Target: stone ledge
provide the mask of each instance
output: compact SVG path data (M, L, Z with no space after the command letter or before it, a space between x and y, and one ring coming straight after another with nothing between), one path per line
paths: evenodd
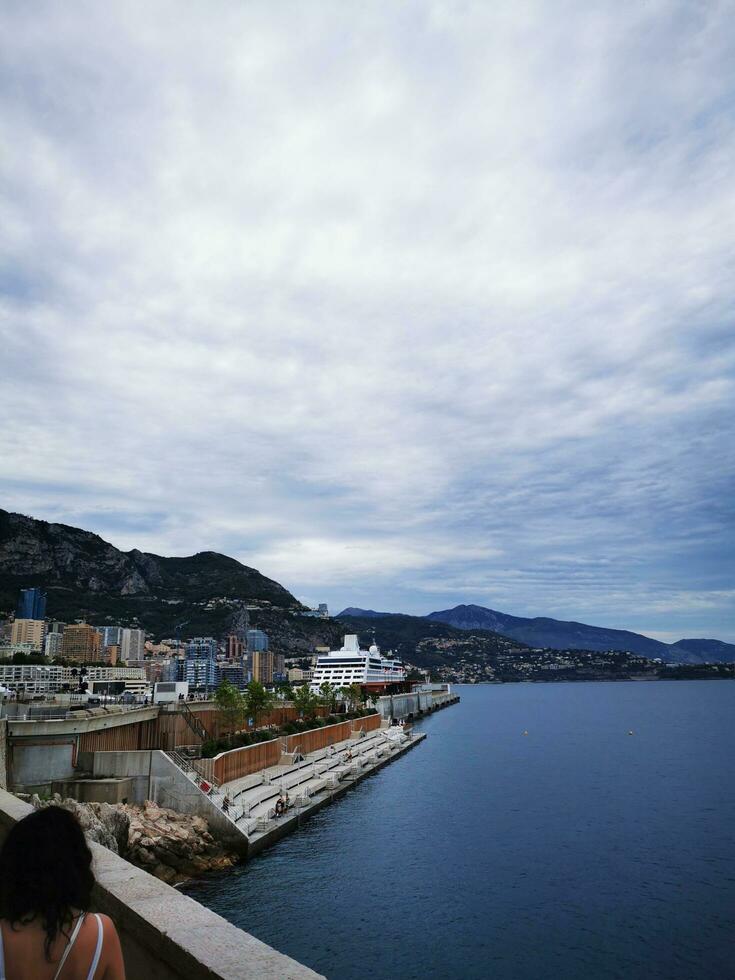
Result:
M122 942L128 977L150 980L173 980L180 977L189 980L324 980L315 972L273 949L204 907L99 845L91 843L97 882L94 897L94 909L109 914L116 923ZM11 826L32 811L33 807L0 790L0 840L4 838Z

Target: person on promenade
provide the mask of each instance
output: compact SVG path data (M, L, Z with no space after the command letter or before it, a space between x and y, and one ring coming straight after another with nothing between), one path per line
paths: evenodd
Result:
M108 916L88 913L95 879L92 869L92 855L78 821L69 811L53 806L29 814L11 829L0 852L0 980L126 980L119 938L112 920Z
M230 799L228 794L226 794L223 800L222 805L222 809L225 814L228 814L230 809L231 804Z

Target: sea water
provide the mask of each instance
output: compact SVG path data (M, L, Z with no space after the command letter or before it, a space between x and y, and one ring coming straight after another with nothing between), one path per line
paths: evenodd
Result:
M333 980L357 978L453 978L515 980L615 978L682 980L735 977L735 682L727 681L459 685L462 701L418 723L429 738L314 816L301 829L249 863L194 884L188 893L242 928Z

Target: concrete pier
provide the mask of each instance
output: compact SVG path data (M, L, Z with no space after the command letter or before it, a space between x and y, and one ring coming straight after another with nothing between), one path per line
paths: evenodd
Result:
M440 684L425 684L410 692L383 696L378 698L375 707L383 719L409 720L417 718L457 703L461 699L452 690L450 685Z
M248 838L248 857L257 854L300 826L302 822L322 808L343 795L355 784L414 747L426 738L425 733L406 733L401 727L392 726L348 739L323 749L285 761L281 764L223 785L220 789L227 792L233 801L238 826L242 827ZM276 801L289 795L290 806L282 816L275 816Z

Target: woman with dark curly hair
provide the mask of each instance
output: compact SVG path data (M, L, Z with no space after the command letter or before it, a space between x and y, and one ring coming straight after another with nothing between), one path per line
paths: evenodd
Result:
M10 831L0 852L0 980L125 980L123 959L116 927L106 915L88 914L94 880L92 855L80 826L74 815L62 808L53 806L36 811L17 823Z

